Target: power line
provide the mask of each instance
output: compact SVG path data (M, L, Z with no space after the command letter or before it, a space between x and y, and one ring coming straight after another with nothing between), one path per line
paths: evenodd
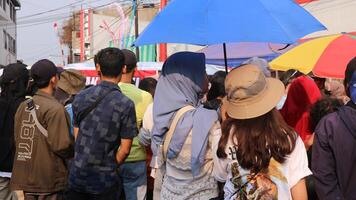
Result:
M67 19L73 16L70 14L63 13L61 14L55 14L50 16L50 18L47 17L49 16L46 16L42 18L38 18L34 20L29 20L22 22L17 23L19 24L9 23L1 25L0 26L1 27L6 27L7 29L14 28L18 25L19 25L18 28L21 28L35 26L43 24L46 24L50 22L54 22L60 20ZM93 7L92 9L96 9L104 7L110 5L114 3L117 3L130 2L130 0L123 0L119 1L113 1L109 3ZM73 12L78 12L79 10L75 11ZM66 14L66 16L63 16L63 14ZM102 0L98 0L100 1Z
M54 9L49 9L51 10L44 11L37 13L25 16L19 17L18 19L28 18L41 15L48 13L57 11L65 8L74 6L79 3L79 4L83 2L85 0L79 0L73 3L62 6Z
M122 19L120 17L119 15L118 17L116 17L110 21L110 25L107 26L110 28L111 28ZM130 8L124 11L125 16L126 15L133 11L132 7L130 7ZM97 30L92 33L92 37L96 36L99 32L100 33L101 30L99 29Z

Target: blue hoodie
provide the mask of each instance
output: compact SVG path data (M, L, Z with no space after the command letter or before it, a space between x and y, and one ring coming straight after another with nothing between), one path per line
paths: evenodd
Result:
M323 118L318 125L315 132L315 138L313 146L312 163L312 170L315 177L315 186L319 199L327 200L346 199L356 199L356 117L356 105L350 101L347 105L342 107L336 112L330 114Z

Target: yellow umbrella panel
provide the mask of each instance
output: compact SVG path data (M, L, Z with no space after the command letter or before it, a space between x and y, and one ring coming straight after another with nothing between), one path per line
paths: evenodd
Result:
M308 41L299 45L278 57L269 63L271 68L271 69L275 70L286 71L290 69L294 69L306 74L310 73L313 69L319 58L320 58L324 51L330 43L330 42L334 40L340 36L340 34L324 37L323 37Z

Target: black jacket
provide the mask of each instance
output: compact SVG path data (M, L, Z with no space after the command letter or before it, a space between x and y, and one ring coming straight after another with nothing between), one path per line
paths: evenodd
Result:
M24 98L20 98L9 100L5 99L4 97L0 97L0 171L5 172L11 172L12 170L15 151L14 134L14 117L18 107L24 100Z

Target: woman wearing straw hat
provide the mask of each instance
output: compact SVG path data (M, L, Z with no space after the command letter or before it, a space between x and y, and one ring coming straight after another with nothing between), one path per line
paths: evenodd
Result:
M253 65L245 65L231 71L226 78L225 85L227 96L224 100L227 118L222 125L222 136L217 147L217 154L215 158L215 176L218 181L227 181L224 187L225 199L307 199L307 195L304 178L312 173L308 168L307 154L302 141L292 128L287 125L279 113L275 108L284 93L284 86L279 80L271 78L266 78L262 71L257 67Z

